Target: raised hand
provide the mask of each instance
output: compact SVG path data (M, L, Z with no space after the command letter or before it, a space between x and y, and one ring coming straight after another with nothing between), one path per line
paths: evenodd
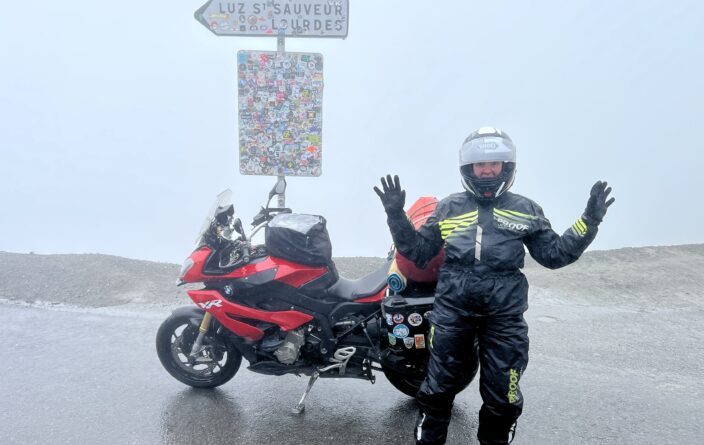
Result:
M387 175L386 178L381 177L381 183L383 191L375 186L374 190L381 200L385 210L388 215L396 214L404 212L405 198L405 191L401 189L399 177L396 174L392 180L391 175Z
M591 190L589 199L583 216L587 224L592 223L598 224L603 220L608 208L616 200L613 197L607 200L608 196L612 189L606 185L608 185L606 181L597 181L593 186Z

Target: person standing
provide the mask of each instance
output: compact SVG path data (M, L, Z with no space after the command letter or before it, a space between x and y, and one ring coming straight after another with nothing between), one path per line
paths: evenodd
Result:
M481 408L477 436L482 445L506 445L524 406L519 383L528 363L528 327L522 314L527 310L528 281L520 270L524 265L525 245L532 257L543 266L555 269L575 262L595 238L599 226L614 198L607 199L612 189L603 181L597 181L592 188L585 212L561 236L553 230L541 207L531 199L509 192L516 174L516 147L507 133L492 127L482 127L468 136L460 149L460 170L463 192L453 194L439 202L432 216L416 231L404 213L405 195L398 176L381 178L381 189L373 187L383 204L394 243L399 253L423 269L442 247L445 251L445 261L439 272L428 340L430 351L427 375L417 394L419 413L414 432L417 445L445 444L454 399L474 375L469 370L477 366L473 346L477 340L479 351Z

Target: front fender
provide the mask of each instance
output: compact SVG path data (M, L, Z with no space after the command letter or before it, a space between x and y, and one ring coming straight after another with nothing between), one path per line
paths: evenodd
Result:
M184 306L176 309L172 311L171 317L179 317L188 318L189 322L194 326L199 327L201 322L203 319L205 312L204 310L196 306Z
M238 353L245 357L251 363L257 362L257 357L253 352L251 346L247 346L241 337L233 334L229 336L214 336L211 341L216 341L226 347L236 349ZM195 327L199 328L205 314L205 310L196 306L184 306L173 310L170 318L183 318L188 319L190 324ZM214 316L211 323L221 324Z

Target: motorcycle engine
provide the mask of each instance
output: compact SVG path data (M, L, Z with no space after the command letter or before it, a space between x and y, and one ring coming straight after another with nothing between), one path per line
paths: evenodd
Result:
M305 343L305 334L302 328L290 331L287 334L282 345L273 352L278 361L284 364L293 364L298 358L301 346Z

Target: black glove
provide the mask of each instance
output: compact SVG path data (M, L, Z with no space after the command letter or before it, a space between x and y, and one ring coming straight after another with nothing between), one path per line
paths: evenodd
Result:
M607 202L607 198L612 189L607 186L607 181L597 181L592 187L590 195L586 208L582 217L588 225L601 223L606 213L608 208L616 199L612 197Z
M400 183L398 175L394 176L393 181L390 174L385 178L381 177L381 183L383 188L383 192L375 185L374 190L380 198L388 216L396 216L400 214L404 214L405 196L405 191L401 189Z

